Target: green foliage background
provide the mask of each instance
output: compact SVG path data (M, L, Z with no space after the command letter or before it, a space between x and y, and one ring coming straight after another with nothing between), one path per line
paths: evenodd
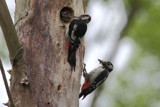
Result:
M121 71L117 70L115 75L117 76L113 79L109 80L109 82L105 88L101 87L102 88L104 88L102 93L106 93L105 94L101 94L99 98L94 103L93 107L98 107L99 105L102 107L160 107L160 60L160 6L160 1L158 0L124 0L126 11L128 15L133 14L133 16L128 18L129 24L130 23L125 30L124 35L120 36L127 37L133 39L136 44L136 45L133 51L131 59L129 61L128 66Z
M141 0L143 1L139 4L141 8L137 11L135 16L134 17L134 21L133 19L132 25L128 32L128 36L132 37L136 42L137 43L145 50L143 51L149 52L155 55L159 58L160 58L160 46L159 48L160 42L159 44L160 36L160 29L159 31L160 25L160 1L158 0L152 0L154 1L149 0L146 4L146 0Z

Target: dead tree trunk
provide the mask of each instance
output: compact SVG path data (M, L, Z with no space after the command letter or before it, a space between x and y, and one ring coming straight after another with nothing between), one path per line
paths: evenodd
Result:
M66 6L72 8L75 16L79 15L84 13L83 2L82 0L16 0L15 23L16 28L18 36L20 42L23 46L23 53L21 58L13 63L13 67L11 79L11 91L15 105L17 107L78 107L79 103L78 96L79 96L80 80L82 69L83 64L84 42L77 51L76 61L77 59L76 71L71 73L71 69L69 64L67 61L67 54L68 56L66 44L67 40L65 34L65 29L61 27L63 24L60 19L60 10Z

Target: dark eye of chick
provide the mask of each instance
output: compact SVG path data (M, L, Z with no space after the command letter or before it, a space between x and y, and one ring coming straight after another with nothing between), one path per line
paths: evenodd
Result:
M67 15L67 12L64 12L64 15Z

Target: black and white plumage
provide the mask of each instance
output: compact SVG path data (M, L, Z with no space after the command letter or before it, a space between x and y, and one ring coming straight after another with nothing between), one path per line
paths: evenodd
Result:
M92 92L100 85L108 78L109 74L113 69L113 64L111 62L107 61L105 61L99 60L99 62L103 65L99 67L94 69L89 73L87 73L85 68L84 66L83 75L85 79L85 81L81 89L81 94L80 92L79 97L80 99L83 95L83 99L89 94Z
M91 18L89 15L82 15L77 18L73 19L69 25L69 26L66 33L67 33L67 37L68 41L67 45L68 51L68 62L69 62L71 66L71 70L74 69L75 71L76 61L76 51L80 45L81 43L81 41L85 34L87 30L87 24L90 22Z

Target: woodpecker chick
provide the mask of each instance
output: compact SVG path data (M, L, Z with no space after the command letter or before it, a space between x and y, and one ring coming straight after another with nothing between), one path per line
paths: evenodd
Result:
M87 30L87 24L91 21L91 17L89 15L83 14L85 15L82 15L72 20L71 23L70 23L66 33L68 41L67 43L68 55L68 61L71 67L71 72L74 69L75 72L76 60L76 51L80 45L81 43L81 41L85 34Z
M60 17L63 22L66 23L70 22L73 16L72 17L73 13L73 10L71 8L65 7L60 11Z
M81 91L79 95L79 97L80 99L83 95L83 99L89 94L92 92L99 86L108 78L109 74L113 69L113 64L111 62L107 61L103 61L99 59L97 60L103 65L99 67L94 69L89 73L88 74L85 68L85 65L83 71L83 75L85 79L85 81L83 85L82 86Z

